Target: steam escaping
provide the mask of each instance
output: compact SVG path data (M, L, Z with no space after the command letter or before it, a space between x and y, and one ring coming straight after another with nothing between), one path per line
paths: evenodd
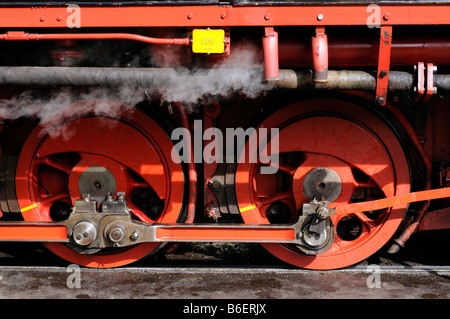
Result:
M99 116L106 116L116 118L120 117L121 109L119 103L110 103L109 101L113 100L118 101L127 105L134 106L146 98L145 92L127 87L122 87L118 88L93 88L80 92L76 92L69 88L63 88L44 93L34 90L28 90L11 98L0 100L0 121L11 120L15 120L21 118L39 118L42 134L50 134L54 136L64 135L64 138L70 138L73 133L64 131L64 126L58 127L63 121L69 118L79 117L89 113ZM76 110L69 107L72 103L82 100L89 101L83 105L83 108L77 107Z
M202 108L198 107L209 98L216 97L226 98L237 92L251 98L255 98L271 89L271 85L263 83L263 67L261 53L256 47L246 46L239 48L234 48L231 55L210 69L202 69L192 70L185 67L181 68L153 69L149 72L144 68L81 68L77 71L77 67L73 67L35 68L15 68L20 69L14 76L6 69L0 80L1 84L39 85L44 86L59 85L63 87L52 91L47 94L40 94L46 91L35 89L26 91L14 97L0 100L0 121L12 120L24 117L38 118L42 126L50 129L61 123L64 119L75 116L74 111L66 106L76 101L83 100L96 101L85 104L95 115L106 115L110 117L120 117L120 110L115 103L108 103L111 99L133 107L152 96L158 96L162 102L181 102L190 113ZM93 86L89 89L66 88L67 86Z
M265 93L273 87L271 85L263 83L263 66L259 51L253 47L248 46L240 48L235 48L229 58L209 69L199 69L193 72L187 69L178 69L161 88L163 91L163 99L168 102L180 102L187 106L191 111L195 109L196 104L201 103L205 98L212 97L229 97L234 93L239 93L251 98L255 98Z

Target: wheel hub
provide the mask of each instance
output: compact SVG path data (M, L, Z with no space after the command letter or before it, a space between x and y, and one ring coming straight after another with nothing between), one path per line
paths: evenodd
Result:
M92 200L96 200L98 204L103 200L108 193L116 194L117 185L116 180L112 172L106 168L101 166L93 166L83 171L83 172L80 176L78 182L78 189L80 194L89 194Z
M304 193L308 199L313 200L328 201L326 202L330 203L337 199L341 193L342 189L342 182L337 172L330 168L321 167L311 170L306 176L303 185L303 189Z

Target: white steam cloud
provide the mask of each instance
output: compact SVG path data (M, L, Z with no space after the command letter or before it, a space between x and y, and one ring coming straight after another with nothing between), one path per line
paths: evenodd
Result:
M64 134L64 138L69 138L72 133L64 131L64 126L56 129L65 119L84 115L88 113L92 113L99 116L101 115L115 118L120 117L121 110L118 103L110 103L109 101L113 100L118 101L127 105L134 106L146 98L145 92L125 87L118 88L94 88L81 92L75 92L69 88L62 88L58 90L54 90L47 94L39 94L39 92L28 90L11 98L0 100L0 121L10 120L14 120L25 117L39 119L42 130L42 134L50 133L54 136ZM81 100L90 101L85 104L83 108L77 107L76 110L66 106Z
M136 105L152 96L153 91L157 92L162 102L181 102L190 113L202 108L198 106L206 102L209 97L228 97L232 94L237 93L242 94L250 98L255 98L271 89L271 85L263 83L263 65L260 50L254 47L248 46L241 48L234 48L231 55L210 69L199 69L195 71L185 68L179 68L164 77L164 81L151 81L151 85L144 87L93 88L81 90L66 88L55 89L49 94L36 94L37 89L25 91L14 97L0 100L0 121L12 120L24 117L38 118L42 126L47 127L49 131L66 118L76 116L70 108L63 107L80 100L95 100L95 105L86 102L86 107L97 115L106 115L110 117L120 117L120 110L115 103L108 103L108 101L113 100L132 106Z
M167 86L162 85L163 95L163 99L168 102L180 102L187 106L193 107L207 97L214 96L228 97L232 94L238 92L250 98L255 98L271 89L271 85L262 83L264 70L259 51L253 47L245 47L241 48L235 48L229 58L209 69L200 69L193 72L187 69L180 69L174 74L170 80L166 82Z

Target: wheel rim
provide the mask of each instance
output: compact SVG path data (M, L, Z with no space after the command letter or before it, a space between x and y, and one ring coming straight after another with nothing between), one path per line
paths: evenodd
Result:
M101 200L109 192L123 191L129 205L133 210L132 218L140 221L169 223L182 222L184 185L182 166L171 161L172 142L163 129L152 119L136 109L111 101L80 101L65 107L61 114L70 109L72 114L77 114L76 118L66 118L50 129L41 124L34 129L26 140L19 157L16 173L16 191L19 205L25 221L47 221L66 219L74 200L81 198L82 193L88 193L95 199ZM135 261L156 250L158 243L147 243L114 250L104 250L92 255L80 254L63 244L53 243L44 244L54 253L68 261L89 267L112 267L121 266ZM97 102L114 106L120 116L113 116L106 114L93 115L90 111L94 111Z
M329 202L328 206L332 208L340 204L373 199L408 193L410 189L408 161L396 136L384 121L366 109L349 102L331 99L316 99L303 101L289 106L274 113L261 123L260 127L271 128L279 128L279 148L280 164L277 174L270 176L259 175L260 164L238 163L236 173L236 198L244 221L249 224L294 223L298 218L302 204L320 195ZM327 251L313 256L304 254L293 245L265 244L264 247L280 259L297 266L314 269L332 269L346 267L365 259L381 248L392 236L397 229L403 217L406 207L404 205L377 212L360 212L356 214L342 216L332 215L331 220L336 230L334 242ZM277 208L275 217L272 210L275 204ZM266 148L270 149L270 141Z

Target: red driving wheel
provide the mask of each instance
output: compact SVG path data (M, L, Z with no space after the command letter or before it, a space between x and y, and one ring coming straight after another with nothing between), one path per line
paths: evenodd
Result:
M74 118L61 117L57 124L50 127L41 123L31 133L24 144L18 160L16 175L16 191L19 205L25 221L46 221L59 220L67 218L74 200L80 198L85 192L99 203L108 193L125 192L126 199L132 211L132 218L144 222L155 222L168 223L183 222L183 213L184 179L181 165L171 160L172 142L162 127L151 118L138 110L117 102L101 100L103 101L80 101L64 107L59 114L77 114ZM94 254L80 254L65 244L53 243L45 243L47 247L57 255L71 262L88 267L117 267L133 262L149 254L160 245L156 243L145 243L126 248L104 249ZM107 104L114 114L93 114L98 103Z
M263 121L259 127L279 129L278 144L280 161L277 173L270 175L261 175L261 163L238 163L235 177L236 197L244 222L250 224L291 223L296 222L301 211L302 204L314 199L327 201L330 208L341 204L364 201L408 193L410 189L409 165L397 136L383 120L367 109L347 101L335 99L312 99L302 101L278 110ZM331 219L335 232L334 240L329 249L314 255L307 255L294 245L274 244L264 244L265 248L277 257L293 265L313 269L334 269L348 266L363 260L376 252L391 238L398 227L406 210L406 205L383 210L344 215L332 215ZM267 151L272 147L269 141Z

